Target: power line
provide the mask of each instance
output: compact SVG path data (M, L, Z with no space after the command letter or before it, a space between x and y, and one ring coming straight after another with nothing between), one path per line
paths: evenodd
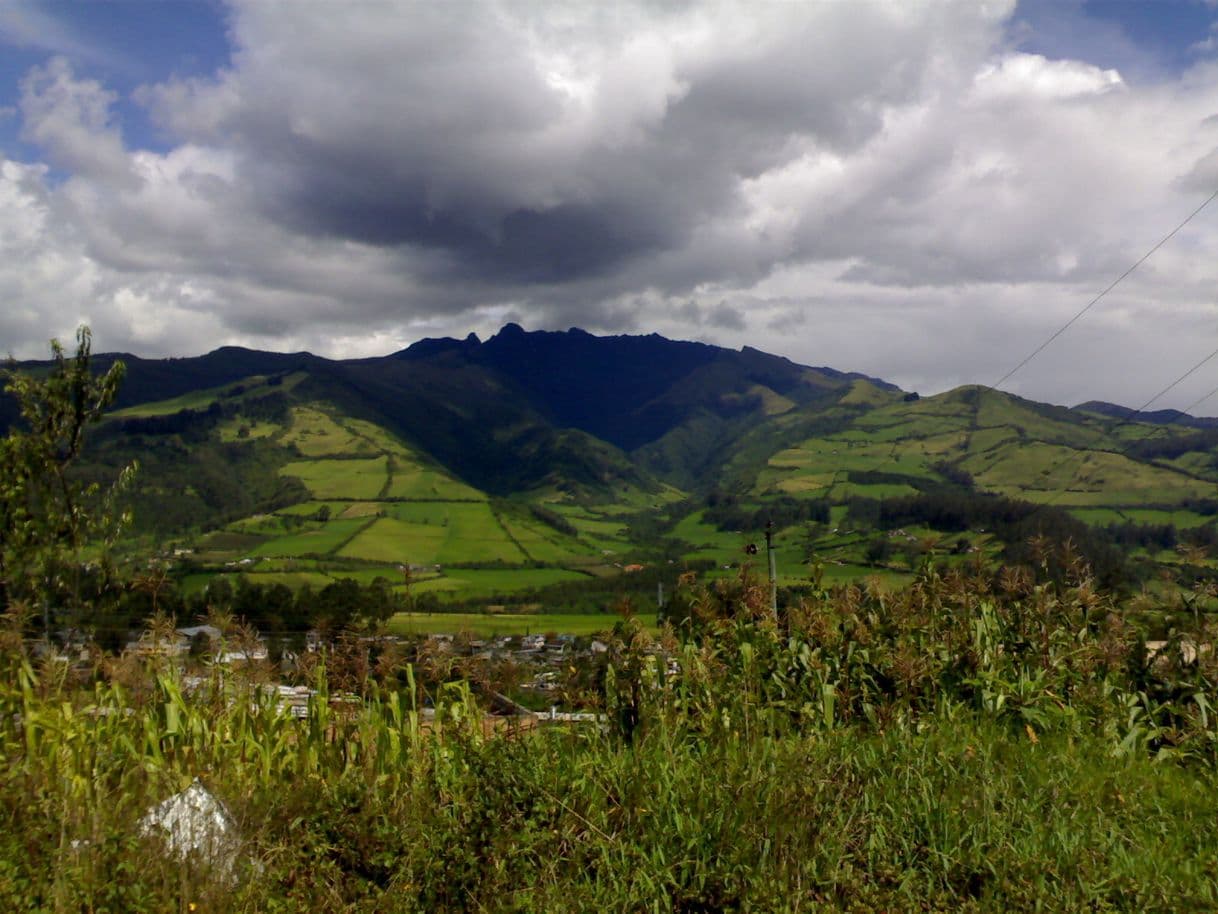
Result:
M1202 403L1218 394L1218 386L1211 390L1211 391L1187 406L1181 411L1185 414L1191 414L1194 409Z
M1136 409L1128 413L1106 431L1111 435L1122 427L1132 423L1152 405L1218 356L1217 347ZM1123 447L1104 452L1126 458L1133 445L1140 443L1153 435L1189 416L1192 410L1218 393L1218 386L1190 404L1176 416L1167 422L1157 426L1149 433ZM1045 509L1054 506L1068 490L1060 486L1048 500L1031 503L1035 506L1026 517L1030 519ZM1066 464L1073 455L1069 455L1050 467L1050 473ZM891 453L888 458L877 457L875 467L879 467L891 459ZM835 470L834 479L826 491L831 490L838 476ZM1217 190L1206 203L1218 196ZM976 409L980 410L981 404L979 400ZM991 391L1001 393L993 388L987 388Z
M1136 410L1123 419L1114 429L1133 420L1135 416L1142 414L1146 409L1177 386L1218 355L1218 349L1216 349L1189 369L1183 374ZM1218 387L1212 392L1193 404L1181 412L1181 416L1186 414L1198 404L1218 392ZM1180 417L1176 418L1165 424L1172 424Z
M1079 320L1177 234L1218 197L1217 188L1197 207L1081 309L996 382L988 387L993 392L1029 363ZM1109 434L1134 421L1135 417L1142 414L1153 404L1179 385L1218 355L1218 348L1209 354L1157 393L1136 410L1127 414L1109 430ZM1176 422L1197 406L1218 392L1216 388L1208 394L1191 404L1176 417L1154 432ZM1059 488L1054 496L1047 501L1038 503L1033 514L1056 503L1067 490ZM1114 452L1122 457L1127 456L1128 446ZM1051 469L1061 466L1067 461L1063 460Z
M1218 188L1212 194L1135 262L1090 301L1079 311L990 387L991 390L996 389L1029 363L1114 289L1187 225L1218 196Z
M1122 427L1133 422L1136 416L1143 414L1150 406L1180 384L1206 364L1218 356L1218 349L1215 349L1135 410L1127 414L1107 431L1110 435ZM1114 453L1121 457L1127 457L1129 451L1134 444L1140 443L1168 426L1175 424L1188 415L1190 410L1218 392L1218 388L1214 388L1210 393L1199 399L1177 415L1127 446L1107 453ZM1040 510L1054 505L1064 494L1066 489L1058 488L1055 495L1046 501L1037 503L1037 507L1029 516L1029 518ZM1067 458L1060 462L1050 470L1063 466Z

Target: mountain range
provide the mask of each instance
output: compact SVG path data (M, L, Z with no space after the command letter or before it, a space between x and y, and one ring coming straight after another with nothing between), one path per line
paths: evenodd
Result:
M649 336L595 336L580 330L530 333L510 323L489 339L427 339L385 357L345 360L226 347L196 358L152 359L110 353L93 357L98 370L122 358L128 371L115 408L94 436L90 472L102 477L134 458L141 463L141 483L134 498L137 531L210 541L219 560L297 560L401 563L419 556L453 565L543 566L585 572L608 556L647 557L638 537L646 514L664 515L661 533L686 548L682 555L721 559L739 544L723 537L747 508L807 520L791 503L821 503L826 528L798 547L859 560L859 550L827 532L867 514L858 507L954 493L1051 505L1088 524L1171 524L1189 528L1211 527L1218 496L1218 422L1169 411L1143 414L1100 401L1069 408L1038 403L976 385L922 398L883 380L827 367L809 367L747 347L739 350ZM715 524L709 504L727 499L737 512ZM12 404L0 401L0 422L12 422ZM30 361L17 367L39 372L47 365Z

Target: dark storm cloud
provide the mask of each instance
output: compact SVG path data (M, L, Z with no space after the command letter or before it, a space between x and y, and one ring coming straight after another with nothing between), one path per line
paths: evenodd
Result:
M135 93L165 133L163 150L136 149L115 110L128 103L78 61L55 58L26 73L19 128L42 152L37 162L0 162L0 336L21 353L39 354L48 334L70 335L77 320L93 322L100 345L148 354L193 353L225 342L342 356L387 353L423 336L491 334L509 319L534 328L651 333L767 349L806 363L864 371L926 390L982 380L1036 345L1195 206L1218 169L1218 67L1203 61L1186 74L1130 86L1111 61L1040 55L1012 25L1012 1L653 4L434 3L279 4L239 0L231 6L231 64L205 78L169 79ZM1213 326L1218 233L1202 218L1147 263L1081 325L1014 382L1024 394L1062 399L1064 388L1133 401L1146 383L1128 364L1159 366L1173 341L1196 342Z
M449 275L507 284L555 284L595 277L685 246L698 227L742 208L740 184L788 160L807 144L843 151L855 149L882 128L884 109L915 96L935 44L936 16L907 16L870 4L809 14L794 6L728 10L713 22L644 8L631 11L638 22L607 24L595 16L560 29L545 21L522 21L513 7L426 4L397 9L371 6L348 7L340 23L327 5L279 7L251 4L236 8L236 69L220 82L167 89L159 95L164 118L183 133L236 150L239 173L264 214L290 229L382 246L414 246L443 253ZM702 280L733 265L710 257L695 268Z

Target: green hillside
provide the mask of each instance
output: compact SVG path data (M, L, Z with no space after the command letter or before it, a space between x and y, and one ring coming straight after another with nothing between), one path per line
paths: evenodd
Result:
M188 553L185 571L196 584L218 574L254 576L298 586L343 576L384 577L401 588L408 567L417 586L450 600L486 590L458 571L493 572L503 592L540 586L536 571L612 577L628 566L713 565L717 574L733 574L772 519L780 583L801 587L815 574L828 582L876 575L900 582L927 558L951 566L984 559L1027 562L1027 540L1042 534L1082 544L1087 558L1130 587L1184 574L1177 548L1191 548L1196 570L1214 565L1197 550L1218 551L1218 432L1201 420L1137 422L1119 408L1068 410L973 386L922 399L878 380L794 363L745 348L739 352L651 337L595 337L581 332L531 333L510 326L488 341L425 341L390 357L336 363L311 356L222 350L194 360L133 360L131 390L95 437L90 473L101 479L136 458L142 469L130 499L136 535Z
M1125 426L1121 437L1112 433L1114 422L1022 400L1002 392L965 387L934 397L882 406L860 415L839 431L810 438L774 454L758 472L754 485L755 494L783 494L839 500L850 497L892 498L971 478L971 485L982 491L1040 502L1079 507L1171 507L1191 500L1218 496L1216 482L1172 464L1137 460L1128 456L1130 431L1153 434L1154 427Z
M257 583L318 587L344 576L370 581L379 576L404 587L403 569L410 568L415 593L464 598L538 587L584 578L589 567L602 565L605 553L630 550L619 526L600 519L596 505L586 505L559 529L545 522L546 509L531 509L529 497L491 501L487 494L462 481L392 431L368 419L353 417L331 402L299 399L307 376L301 372L286 383L256 376L236 383L130 407L113 413L101 437L102 451L114 464L134 455L145 464L143 485L134 505L136 529L172 534L177 550L189 554L191 587L199 588L216 575L242 575ZM214 477L242 481L256 464L274 496L243 505L227 492L201 493L186 458L205 454ZM612 448L574 432L556 438L568 454L607 454ZM550 486L536 496L553 500L569 487L558 465L545 474ZM196 508L179 516L176 529L159 507L177 497ZM637 504L651 497L619 485L616 496L622 504ZM201 536L200 527L219 527Z

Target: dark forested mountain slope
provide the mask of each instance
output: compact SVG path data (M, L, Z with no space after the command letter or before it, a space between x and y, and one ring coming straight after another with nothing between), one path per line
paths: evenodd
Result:
M657 477L689 486L712 474L724 449L745 431L793 409L832 402L848 393L860 375L804 366L749 348L737 351L700 343L668 340L657 335L598 337L577 329L561 332L528 332L511 323L489 340L428 339L388 357L332 361L306 353L278 354L227 346L199 357L156 360L108 353L94 357L99 370L121 357L128 367L118 409L163 402L168 410L206 405L207 398L241 393L241 382L252 377L277 378L299 375L290 397L329 401L349 415L381 424L425 452L453 473L485 491L501 494L539 486L569 484L579 489L610 487L616 482L654 490ZM894 386L874 380L877 389L895 390ZM47 363L26 363L35 371Z

